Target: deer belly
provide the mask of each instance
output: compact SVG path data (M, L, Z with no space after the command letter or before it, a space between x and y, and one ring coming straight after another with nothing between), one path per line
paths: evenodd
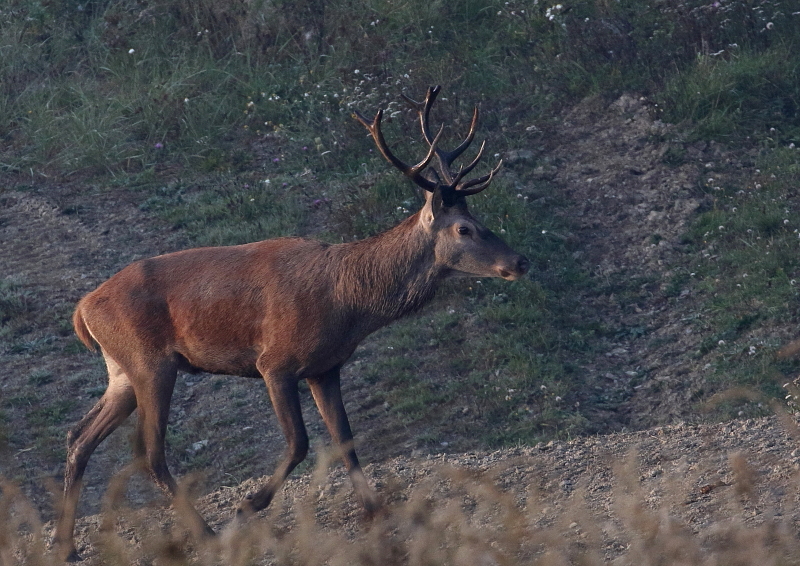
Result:
M209 373L235 375L248 377L253 376L259 376L256 368L257 354L252 346L236 340L216 340L218 341L185 339L180 341L177 352L185 361L181 368L187 371L204 371Z

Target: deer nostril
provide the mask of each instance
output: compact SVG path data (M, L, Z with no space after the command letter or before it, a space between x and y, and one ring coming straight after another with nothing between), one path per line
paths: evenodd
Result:
M517 268L520 273L523 274L527 273L530 267L530 262L525 256L520 256L517 262Z

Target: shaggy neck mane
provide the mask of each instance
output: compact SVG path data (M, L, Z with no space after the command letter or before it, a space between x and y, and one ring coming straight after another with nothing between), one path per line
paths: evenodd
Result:
M434 266L434 252L430 236L418 227L420 211L395 227L368 239L340 245L341 254L336 281L336 296L355 310L378 317L382 324L418 309L433 297L439 277L438 271Z

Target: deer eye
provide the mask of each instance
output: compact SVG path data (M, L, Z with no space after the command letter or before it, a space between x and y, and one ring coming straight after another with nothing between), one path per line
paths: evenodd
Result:
M469 235L470 233L470 229L466 226L459 226L457 230L458 234L463 235Z

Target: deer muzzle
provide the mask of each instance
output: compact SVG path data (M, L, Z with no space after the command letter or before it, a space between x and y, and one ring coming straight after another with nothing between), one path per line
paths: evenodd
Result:
M504 279L512 281L520 278L528 272L530 267L530 261L525 256L519 255L511 259L512 260L507 263L496 265L495 269L498 275Z

